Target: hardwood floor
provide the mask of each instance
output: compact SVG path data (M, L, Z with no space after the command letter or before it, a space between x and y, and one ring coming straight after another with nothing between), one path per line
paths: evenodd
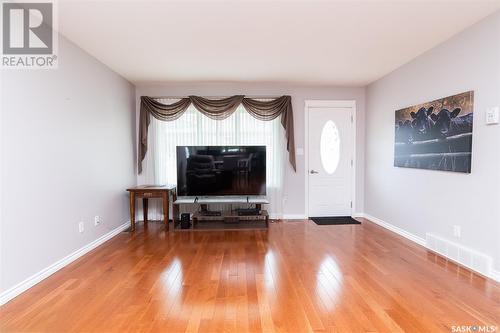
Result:
M166 232L161 224L152 223L145 229L140 225L134 234L122 233L98 248L0 308L0 332L312 332L452 332L452 325L477 325L500 326L500 284L474 274L431 253L411 242L365 220L361 225L319 226L309 221L271 223L269 230L207 231Z

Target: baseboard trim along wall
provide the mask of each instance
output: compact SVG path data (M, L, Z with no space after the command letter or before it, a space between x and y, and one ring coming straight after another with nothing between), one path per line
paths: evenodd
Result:
M436 253L441 256L446 258L449 260L469 269L482 275L492 279L500 283L500 272L490 268L488 272L479 271L479 270L469 264L458 259L452 257L443 251L438 251L430 247L426 240L407 231L380 219L365 213L360 213L355 216L365 218L378 225L412 241L431 251ZM471 249L470 251L475 252L483 256L487 257L487 256ZM459 245L457 246L463 249L468 249ZM457 243L449 242L455 245Z
M102 236L88 244L42 270L0 294L0 304L1 306L43 280L71 263L104 243L126 229L130 226L130 222L126 222Z
M303 220L308 218L303 214L283 214L282 219L287 220Z
M380 219L375 217L368 214L361 214L362 216L360 217L363 217L371 221L376 224L385 228L418 244L424 247L426 247L426 243L425 239L417 236L403 229L393 225Z
M491 274L490 274L492 279L498 282L500 282L500 271L494 270L492 270Z
M270 219L275 220L303 220L308 218L303 214L272 214L272 212L269 216Z

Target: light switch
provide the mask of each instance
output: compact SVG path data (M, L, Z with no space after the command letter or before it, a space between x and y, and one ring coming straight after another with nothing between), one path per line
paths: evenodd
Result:
M491 107L493 108L488 108L486 111L486 123L487 125L498 124L499 122L499 107Z
M305 155L304 154L304 149L302 148L297 147L296 151L296 155L299 156Z

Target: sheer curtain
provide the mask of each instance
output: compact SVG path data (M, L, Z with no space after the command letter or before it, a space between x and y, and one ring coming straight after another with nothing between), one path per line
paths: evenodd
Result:
M198 112L192 104L185 113L178 119L174 121L159 121L152 117L148 140L151 144L145 160L145 176L148 183L163 184L175 184L177 176L176 171L176 146L181 145L266 145L266 169L267 197L271 203L267 208L269 212L274 218L282 215L282 196L284 165L286 148L284 131L279 118L272 121L262 121L254 118L240 106L229 118L222 120L213 120ZM154 204L151 218L161 218L159 205ZM163 103L174 103L175 99L158 99Z

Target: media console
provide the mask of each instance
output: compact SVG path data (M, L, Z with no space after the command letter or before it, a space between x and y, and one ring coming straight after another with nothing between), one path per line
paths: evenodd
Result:
M200 205L201 209L193 214L193 227L199 222L218 221L223 221L228 224L232 223L264 221L267 228L268 227L269 221L269 215L267 211L262 209L262 204L269 204L269 201L264 197L255 197L240 196L236 197L179 197L174 201L174 205ZM255 210L251 209L246 209L240 210L231 208L220 211L220 214L208 210L208 204L225 204L229 205L236 204L251 204L255 206Z

